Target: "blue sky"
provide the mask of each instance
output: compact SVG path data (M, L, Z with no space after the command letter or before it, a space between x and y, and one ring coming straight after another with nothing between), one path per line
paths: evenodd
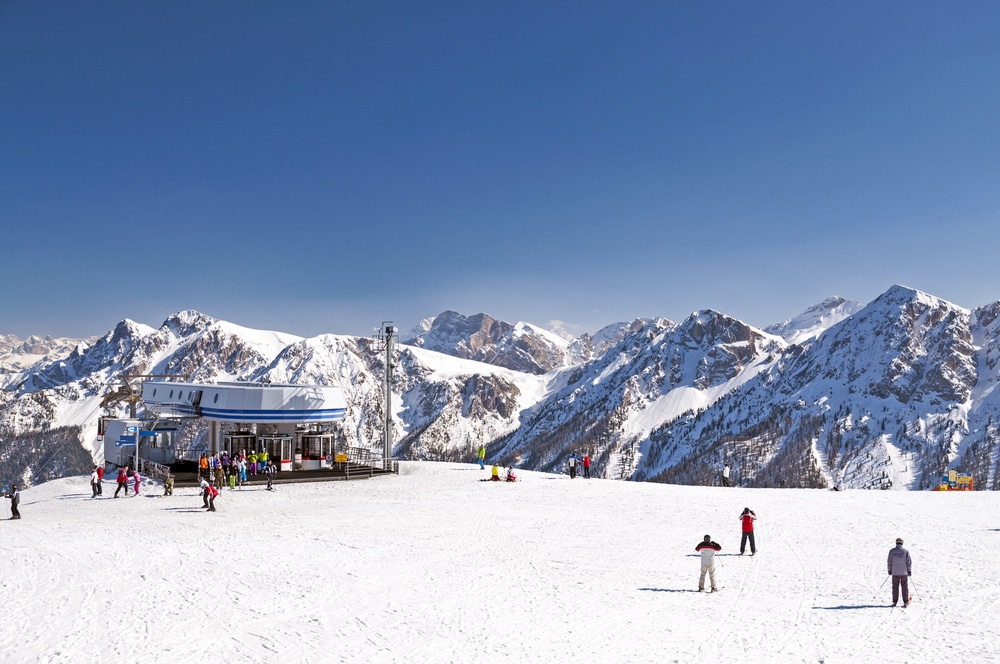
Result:
M1000 169L1000 3L484 2L185 1L159 2L0 1L0 215L2 222L0 333L82 337L105 332L125 317L155 326L171 313L189 308L243 325L309 336L324 333L367 335L385 319L404 329L448 309L547 326L557 320L576 334L642 315L679 319L709 307L761 326L787 318L832 294L867 302L898 282L971 308L999 300Z

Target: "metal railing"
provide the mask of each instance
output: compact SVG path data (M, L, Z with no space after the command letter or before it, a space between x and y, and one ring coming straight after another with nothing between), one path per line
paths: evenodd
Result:
M350 462L342 464L346 479L353 477L372 477L377 473L381 474L386 472L399 475L399 464L398 460L391 458L370 458L363 464Z
M140 457L138 464L138 469L141 476L162 481L166 480L170 473L169 467L165 465L155 462L146 460ZM129 467L136 468L135 456L131 454L128 458Z

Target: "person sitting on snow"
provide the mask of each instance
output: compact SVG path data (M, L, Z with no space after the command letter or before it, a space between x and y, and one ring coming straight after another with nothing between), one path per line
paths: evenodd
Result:
M517 480L516 476L513 470L513 466L507 468L506 477L506 482L513 482Z
M499 472L499 467L494 463L491 470L491 481L500 481Z

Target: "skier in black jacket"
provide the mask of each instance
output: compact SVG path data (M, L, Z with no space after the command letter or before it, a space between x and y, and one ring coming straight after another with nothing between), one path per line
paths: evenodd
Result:
M13 485L11 493L4 495L11 500L11 509L12 513L11 520L21 518L18 508L20 496L17 485Z

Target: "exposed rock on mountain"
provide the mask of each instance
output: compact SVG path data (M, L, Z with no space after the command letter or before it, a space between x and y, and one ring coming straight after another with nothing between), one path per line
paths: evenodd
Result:
M540 374L573 364L573 355L568 351L570 343L562 337L527 323L512 324L496 320L485 314L467 317L453 311L447 311L433 318L426 319L414 330L402 339L402 343L450 355L527 373Z
M1000 301L969 311L911 288L895 286L865 307L834 297L766 332L716 311L701 311L676 324L664 319L635 319L571 341L527 323L505 323L483 314L467 317L451 311L425 321L399 345L393 358L392 415L394 454L409 458L471 461L480 442L488 445L490 459L534 469L561 471L570 453L592 455L594 475L612 478L716 484L724 462L732 464L734 480L745 486L880 488L930 488L949 467L973 472L978 488L1000 488L998 414L1000 407ZM168 318L157 330L125 319L104 337L75 345L69 352L6 374L0 396L0 443L59 427L78 427L87 460L101 458L95 430L102 396L121 385L121 375L172 374L199 381L260 381L340 385L349 403L338 433L339 444L381 451L385 405L384 355L370 339L328 334L306 339L278 332L252 330L186 310ZM194 454L206 440L195 422L181 436ZM111 414L125 415L125 404L115 404Z

